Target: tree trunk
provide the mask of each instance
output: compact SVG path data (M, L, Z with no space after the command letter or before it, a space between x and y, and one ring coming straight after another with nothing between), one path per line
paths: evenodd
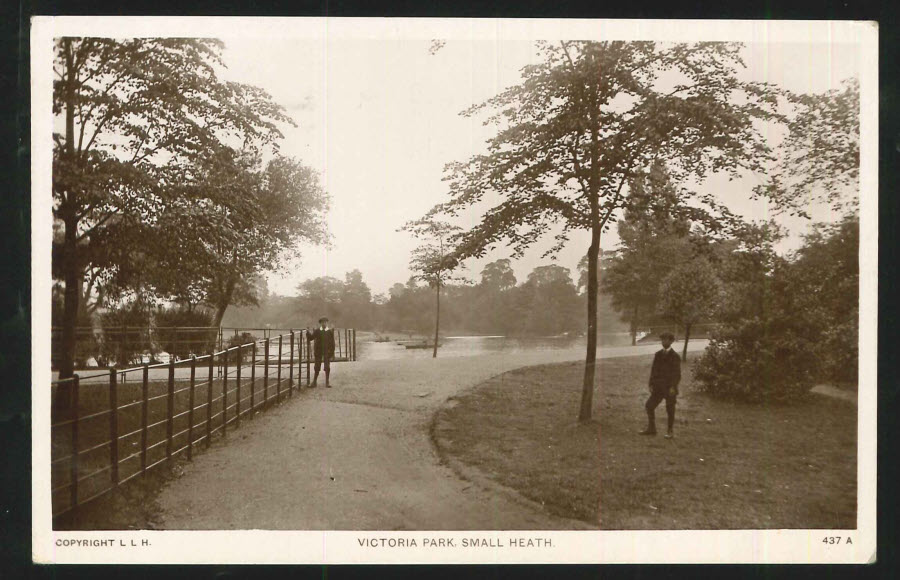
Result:
M636 338L638 323L638 307L636 304L633 308L632 313L630 324L631 338L631 342L632 346L636 346L637 338Z
M435 331L433 351L433 358L436 358L437 354L438 344L439 329L440 311L440 295L441 285L439 280L436 286L437 290L436 295L436 308Z
M587 323L587 348L581 401L578 419L580 423L587 423L591 420L596 361L598 296L599 284L599 270L598 266L602 228L599 217L599 197L600 179L599 166L600 140L599 129L601 122L595 96L591 91L591 97L583 105L587 106L590 114L590 173L587 193L590 207L591 241L588 252Z
M76 236L77 222L74 218L65 220L65 235L63 251L63 267L65 283L61 359L59 373L59 379L65 379L71 377L74 371L77 341L77 325L79 305L79 293L78 284L80 280L76 252Z
M587 331L587 347L584 376L580 409L578 419L582 423L589 422L592 417L592 402L595 376L597 337L598 283L599 272L598 265L600 238L599 228L595 227L592 231L592 241L588 251L588 265L587 314L588 318Z
M221 301L216 305L216 310L213 322L213 326L220 327L226 311L230 301L225 302Z
M62 214L65 231L64 245L62 254L65 289L64 298L63 326L59 378L66 379L73 376L77 342L76 329L79 309L80 281L77 251L77 234L78 220L75 210L74 192L66 190L63 205L58 213ZM65 108L65 155L70 163L74 163L75 151L74 147L75 73L70 39L63 39L66 71ZM59 396L63 395L62 391L67 389L59 389Z
M213 326L217 329L216 333L212 338L212 349L215 349L215 342L219 332L224 315L231 302L236 284L236 280L232 278L226 285L225 292L221 295L216 303L216 310L213 322Z
M687 349L690 336L691 324L685 324L685 335L682 360L687 362Z

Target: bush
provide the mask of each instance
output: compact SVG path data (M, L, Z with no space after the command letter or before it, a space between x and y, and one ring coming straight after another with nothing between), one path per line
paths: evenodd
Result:
M205 310L198 309L190 310L183 308L171 308L159 310L155 316L155 337L160 348L180 359L188 358L193 354L201 355L209 352L214 347L219 329L211 328L213 321L213 315Z
M804 397L815 384L815 378L819 371L820 360L816 354L816 345L784 325L757 319L744 320L733 327L714 332L709 345L693 366L693 374L702 391L718 397L754 403L795 401Z
M227 345L228 348L255 343L257 339L254 335L248 332L244 332L239 335L232 336ZM252 358L253 347L246 347L242 352L242 362L249 362ZM232 360L237 355L231 354L229 358Z
M845 316L843 321L838 321L824 329L822 333L822 350L823 354L822 375L825 380L839 383L858 383L858 308L848 308L849 314Z
M136 302L119 308L112 309L100 315L100 322L103 329L103 341L98 359L101 365L115 364L122 366L139 363L143 354L151 351L152 346L148 330L150 319L149 309L144 305Z

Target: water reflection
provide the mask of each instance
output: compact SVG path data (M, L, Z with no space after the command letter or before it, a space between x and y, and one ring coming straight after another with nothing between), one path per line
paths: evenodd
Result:
M442 337L438 353L438 357L462 357L494 353L515 353L530 351L562 350L576 348L586 348L586 338L569 336L543 337L461 336ZM432 348L407 349L404 344L399 344L395 341L385 342L374 342L366 340L359 340L357 346L357 360L379 360L427 358L432 356ZM632 343L629 333L616 333L614 334L601 334L598 338L599 346L604 347L628 346Z

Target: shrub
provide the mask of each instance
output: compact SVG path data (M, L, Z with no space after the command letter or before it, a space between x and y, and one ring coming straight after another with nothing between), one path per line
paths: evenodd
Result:
M152 351L152 346L148 330L150 319L149 309L143 304L136 302L125 306L112 309L100 315L100 322L103 329L103 339L98 360L101 364L110 364L114 362L119 366L139 363L141 355Z
M155 316L155 337L159 347L180 359L188 358L193 354L205 354L213 348L218 334L218 329L211 328L213 321L213 314L201 309L194 309L176 308L160 309Z
M244 332L239 335L232 336L227 345L227 348L231 348L237 346L255 343L257 339L254 335L248 332ZM253 347L246 347L242 352L242 362L249 362L252 358ZM232 360L237 355L231 354L230 359Z
M858 308L848 308L849 314L844 316L845 320L835 322L822 331L822 350L823 354L822 375L825 380L840 383L856 383L858 379Z
M87 367L87 361L92 358L100 364L102 357L100 342L94 332L92 317L84 312L79 310L76 325L76 338L75 369L82 369ZM51 339L51 363L54 369L59 367L62 351L62 342L63 294L54 291L51 310L51 322L52 326Z
M693 366L693 374L702 391L718 397L756 403L771 402L792 402L804 397L814 385L819 368L816 345L784 325L754 318L742 321L734 326L713 333L709 345Z

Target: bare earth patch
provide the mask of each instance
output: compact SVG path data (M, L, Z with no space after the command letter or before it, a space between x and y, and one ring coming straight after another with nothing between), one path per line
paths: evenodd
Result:
M466 464L560 516L579 519L606 529L673 529L856 528L856 407L841 400L813 395L801 403L789 406L751 406L715 400L684 387L679 398L675 440L637 435L645 423L646 382L652 357L644 356L601 360L592 425L578 425L576 420L584 364L567 363L517 369L497 376L454 398L453 404L437 412L433 436L442 455ZM664 430L665 412L663 404L657 412L658 427Z

